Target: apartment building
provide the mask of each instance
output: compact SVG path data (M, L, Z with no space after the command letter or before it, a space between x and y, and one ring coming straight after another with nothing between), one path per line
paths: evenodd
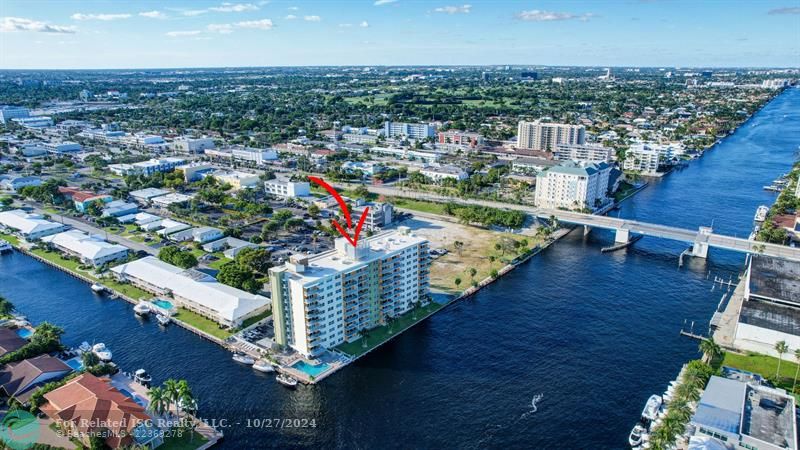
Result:
M606 163L610 163L613 155L613 149L599 144L584 144L582 145L560 144L553 150L554 159L561 161L573 160L574 161L591 163L593 162L597 163L601 162Z
M538 121L530 122L520 121L518 125L517 148L529 150L548 151L554 151L559 144L583 145L585 142L585 128L581 125L576 125L553 123L545 123Z
M576 209L595 209L609 202L607 196L611 166L605 163L593 163L583 164L572 161L566 161L556 166L552 167L537 174L536 183L535 202L538 207L555 209L559 208Z
M374 232L382 229L393 222L393 205L389 203L379 202L376 202L354 207L352 210L351 215L356 218L360 218L367 206L369 209L365 218L363 227L366 230Z
M384 134L387 138L402 137L406 137L416 139L425 139L430 137L434 137L436 129L435 125L423 123L411 123L386 121L384 125Z
M121 245L108 243L99 236L91 235L75 229L52 235L43 237L41 241L68 255L79 258L82 263L98 267L110 262L125 259L128 255L128 248Z
M656 175L662 163L663 157L659 151L645 146L638 147L632 147L627 150L623 165L623 169L627 171L633 171L648 175Z
M361 330L371 329L385 323L387 319L406 313L421 302L428 302L430 263L427 240L412 234L407 227L401 227L396 231L390 231L360 240L356 248L343 238L336 239L334 250L309 257L298 255L293 256L284 265L270 269L275 340L279 345L290 347L306 357L316 357L332 347L359 339Z

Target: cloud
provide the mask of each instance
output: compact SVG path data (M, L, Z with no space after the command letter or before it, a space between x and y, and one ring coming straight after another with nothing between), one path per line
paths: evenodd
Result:
M434 10L436 12L450 14L469 14L472 6L468 4L465 4L461 6L449 6L439 7Z
M198 35L202 33L202 31L198 30L191 30L189 31L172 31L165 33L166 36L171 37L177 37L194 36Z
M800 7L781 7L783 8L778 8L770 10L768 13L770 15L783 15L800 14Z
M204 14L208 12L208 10L184 10L180 13L185 16L191 16L189 17L198 16Z
M316 15L308 15L303 17L305 21L314 22L319 22L322 20L320 16Z
M233 24L210 24L206 26L208 31L223 34L229 34L233 32Z
M24 18L12 17L3 17L0 21L0 32L6 33L5 32L28 31L50 33L72 34L76 32L77 28L73 26L65 26L53 25L43 22Z
M381 6L397 2L399 0L375 0L374 5L375 6Z
M297 16L292 14L290 14L285 17L286 20L293 20L297 19Z
M297 11L300 9L296 6L290 6L292 7L288 7L287 10L292 11Z
M124 13L122 14L91 14L75 13L70 17L74 20L85 21L89 20L110 21L130 18L131 14Z
M586 21L590 18L596 16L592 13L578 14L563 12L557 12L541 10L530 10L526 11L522 11L516 15L517 19L525 21L540 22L555 21L576 20Z
M226 2L221 4L220 6L214 7L209 8L210 11L221 12L237 12L254 11L259 9L258 6L251 3L239 3L235 4Z
M235 26L239 28L252 29L269 30L273 28L273 24L272 20L268 19L262 19L260 20L243 21L235 23Z
M162 12L157 10L153 10L153 11L140 12L138 15L142 17L157 19L164 19L168 17L163 13Z
M370 27L367 21L362 21L359 25L359 27L366 28Z

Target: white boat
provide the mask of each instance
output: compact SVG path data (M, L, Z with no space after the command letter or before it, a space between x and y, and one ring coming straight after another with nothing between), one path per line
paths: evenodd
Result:
M255 359L245 354L241 353L235 353L232 359L237 362L248 365L252 365L255 363Z
M85 342L82 342L78 348L78 350L80 353L84 353L92 351L92 347L88 342L84 341Z
M112 354L110 350L102 343L96 343L92 348L93 353L103 362L107 362L112 360Z
M643 410L642 414L642 418L651 421L655 420L657 416L660 407L662 403L662 399L661 396L655 394L650 396Z
M143 369L138 369L134 374L133 380L145 386L149 386L152 380L152 376Z
M9 242L4 240L0 239L0 253L11 251L13 248Z
M643 442L643 436L647 431L644 425L640 423L637 423L630 433L629 438L629 445L633 448L639 447Z
M96 283L95 283L91 285L91 289L95 292L97 293L101 293L105 291L106 288L100 284Z
M141 303L137 303L133 308L136 315L141 316L147 316L151 312L150 308L146 303L142 302Z
M757 222L764 222L766 219L767 215L769 211L769 207L768 207L764 205L760 205L757 209L757 210L754 217L754 221Z
M258 359L253 365L253 369L257 370L258 371L266 373L273 372L275 370L270 361L261 359Z
M285 386L291 388L295 387L298 383L296 379L284 374L280 374L276 376L276 381Z
M170 324L171 320L169 316L158 314L156 317L156 319L161 326L166 326Z

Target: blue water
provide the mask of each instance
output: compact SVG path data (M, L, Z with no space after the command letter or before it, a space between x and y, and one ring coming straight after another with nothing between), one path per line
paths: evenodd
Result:
M734 277L742 269L743 255L712 249L708 260L692 259L680 270L676 262L685 244L646 237L626 251L601 255L600 248L613 242L611 233L595 230L586 239L577 231L472 298L451 306L316 386L287 390L275 382L273 377L231 362L229 352L178 327L160 328L152 321L136 320L128 303L93 295L86 284L18 253L0 257L0 292L35 324L46 319L66 328L66 343L104 342L114 350L115 361L125 370L148 369L157 384L169 377L186 378L198 398L202 417L228 420L221 448L547 448L624 449L627 436L649 395L663 391L685 361L698 356L696 343L677 335L685 319L707 324L720 298L706 276ZM702 159L654 183L622 206L621 216L692 228L713 223L718 232L747 236L758 204L769 204L775 197L761 188L789 169L800 141L800 90L794 89L781 95ZM313 419L316 427L272 428L247 427L247 420L268 418ZM530 400L539 393L543 396L534 409Z
M291 366L311 376L315 377L322 373L328 369L328 365L326 363L322 363L317 365L312 365L305 362L301 360Z
M84 366L82 361L80 357L75 357L65 361L65 363L75 371L79 371L83 370Z
M34 334L33 331L30 330L26 328L19 328L15 331L21 338L26 339L27 339Z
M165 300L159 299L152 302L152 303L157 306L170 312L173 308L173 304L170 302Z

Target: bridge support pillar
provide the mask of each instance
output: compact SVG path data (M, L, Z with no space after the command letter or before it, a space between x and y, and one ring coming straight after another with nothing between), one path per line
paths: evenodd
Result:
M615 239L615 243L627 243L629 240L629 230L627 229L618 229L616 230Z
M705 242L695 242L692 247L692 251L691 253L693 257L707 258L708 252L708 244Z
M583 228L583 235L586 236L590 233L591 229L591 227L587 225L584 225Z

